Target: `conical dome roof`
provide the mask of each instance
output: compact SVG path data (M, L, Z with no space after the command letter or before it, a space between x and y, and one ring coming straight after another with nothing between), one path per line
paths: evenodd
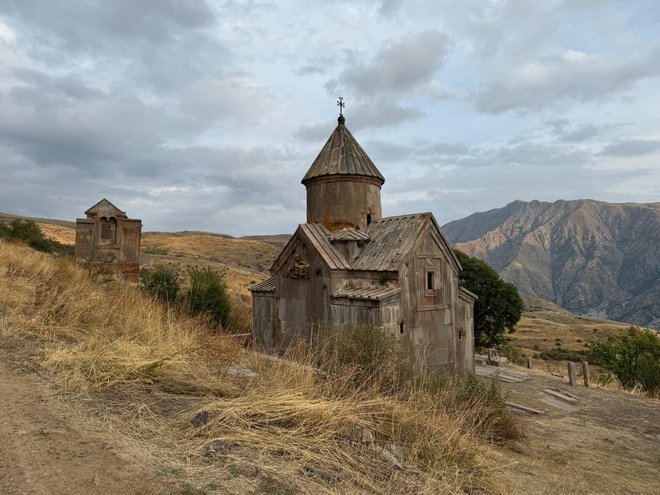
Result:
M319 177L338 175L348 175L370 177L379 180L381 185L386 181L375 165L350 132L346 127L344 117L340 114L337 126L312 164L302 180L303 185Z

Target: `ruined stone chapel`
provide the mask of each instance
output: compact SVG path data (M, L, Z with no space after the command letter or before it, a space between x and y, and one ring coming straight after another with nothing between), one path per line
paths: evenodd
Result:
M256 344L267 351L281 350L298 338L312 336L322 327L330 328L344 325L367 324L383 328L397 335L413 362L445 370L457 376L474 370L473 308L476 296L458 285L461 266L432 213L419 213L382 218L380 190L385 180L375 165L346 127L344 116L340 113L337 126L303 178L307 200L307 222L299 226L272 265L270 278L250 288L253 299L253 330Z
M77 263L95 272L107 272L130 283L139 283L139 261L142 223L140 219L129 219L126 213L104 198L84 212L87 218L76 220L75 256Z

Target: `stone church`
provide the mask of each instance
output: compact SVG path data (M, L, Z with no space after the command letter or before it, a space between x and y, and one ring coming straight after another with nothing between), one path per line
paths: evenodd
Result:
M86 218L76 220L75 255L77 263L86 266L93 271L105 271L119 278L132 283L139 283L139 262L142 222L138 219L129 219L126 214L106 199L102 200L85 211Z
M307 222L299 226L271 267L271 278L250 288L253 299L253 329L256 345L268 351L279 351L298 338L311 336L321 327L367 324L383 328L395 334L414 362L459 375L474 370L473 308L476 296L458 285L461 266L431 212L382 218L380 190L385 179L345 125L345 117L340 113L337 126L302 180L307 196Z

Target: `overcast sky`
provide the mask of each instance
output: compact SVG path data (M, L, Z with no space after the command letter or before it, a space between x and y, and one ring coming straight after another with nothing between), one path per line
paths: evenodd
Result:
M594 199L615 202L660 202L660 3L656 0L504 0L260 1L146 0L0 0L0 212L73 220L104 196L144 224L144 230L203 230L237 235L292 232L296 224L305 221L305 189L299 182L336 125L338 95L345 97L347 125L387 179L382 191L384 216L431 210L441 224L516 200Z

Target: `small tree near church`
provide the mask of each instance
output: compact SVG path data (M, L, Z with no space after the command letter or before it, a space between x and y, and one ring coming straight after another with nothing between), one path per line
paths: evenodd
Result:
M482 261L455 250L457 256L463 268L460 277L460 284L478 296L474 309L474 330L476 347L491 347L504 344L504 332L512 333L521 317L523 308L523 303L515 286L502 280L495 270Z

